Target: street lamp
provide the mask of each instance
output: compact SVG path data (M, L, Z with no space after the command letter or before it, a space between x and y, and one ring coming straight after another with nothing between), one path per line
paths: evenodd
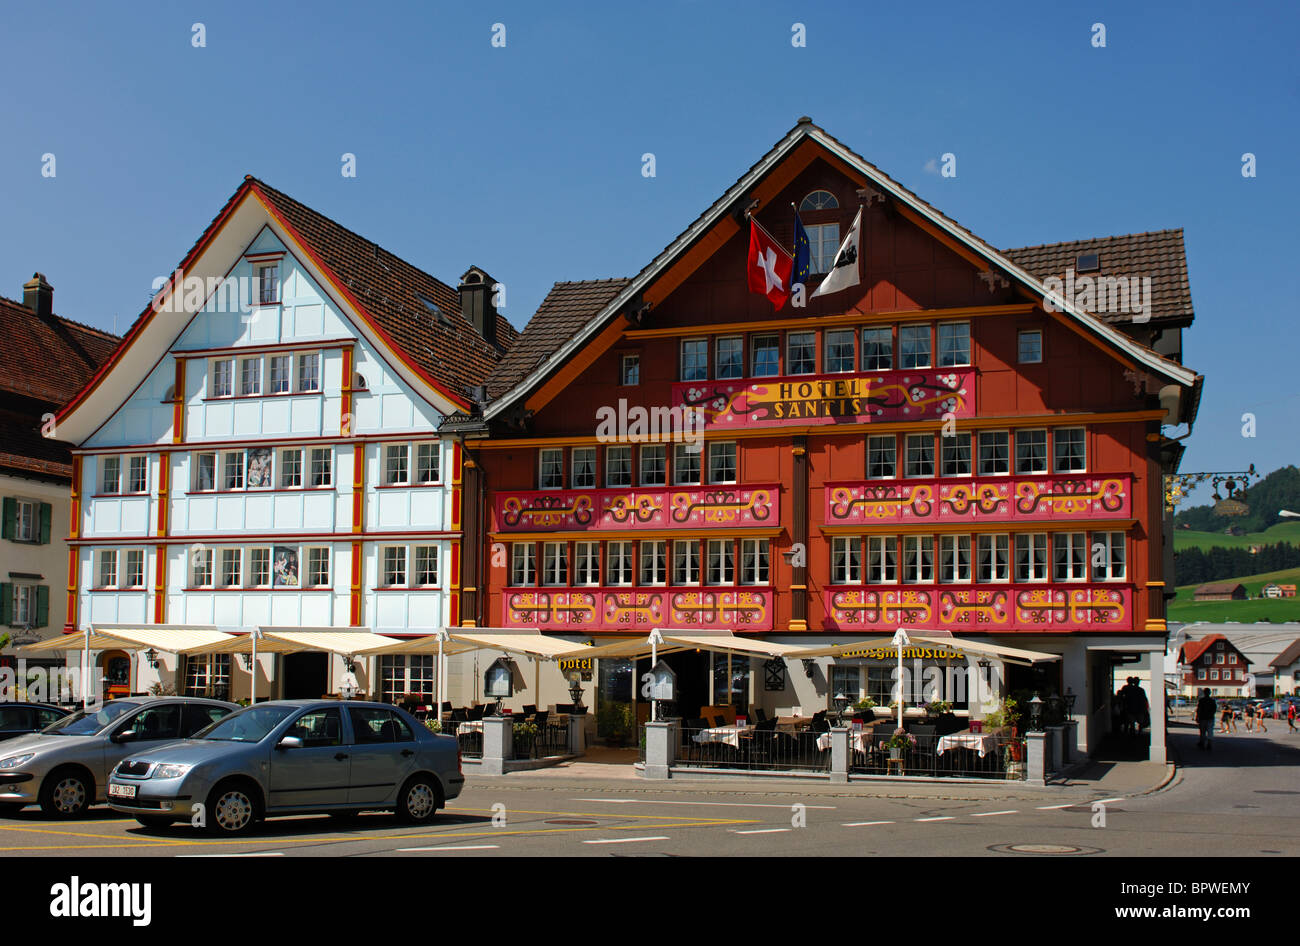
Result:
M1044 703L1036 692L1034 697L1028 701L1030 712L1030 725L1031 731L1042 731L1042 716Z
M841 690L832 698L837 710L837 714L842 722L849 700Z
M1072 689L1067 687L1067 690L1064 696L1065 708L1065 712L1067 721L1073 718L1073 709L1077 696L1073 693Z
M145 651L144 655L151 669L158 669L158 654L156 650L152 648L150 648Z
M582 688L580 677L578 675L570 676L569 689L572 704L575 708L581 706Z

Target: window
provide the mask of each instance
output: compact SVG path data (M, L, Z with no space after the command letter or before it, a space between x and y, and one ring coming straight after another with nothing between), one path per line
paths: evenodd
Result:
M222 549L221 554L221 562L220 583L222 587L238 587L241 583L241 573L242 549Z
M981 432L978 441L979 463L979 475L1001 475L1009 473L1009 434L1005 431Z
M568 548L566 542L545 542L543 546L543 562L542 581L543 585L559 586L568 584Z
M1048 581L1047 533L1026 534L1016 534L1015 540L1016 558L1016 581L1022 582Z
M576 542L574 550L575 563L574 585L593 586L600 584L600 547L598 542Z
M1018 362L1022 364L1041 363L1043 359L1042 340L1042 334L1040 330L1023 330L1018 333Z
M816 373L816 334L812 332L792 332L787 335L787 350L786 373L791 375L808 374Z
M963 366L971 364L970 335L970 326L968 322L955 322L951 323L939 323L937 327L937 339L940 367Z
M307 549L307 586L319 587L328 586L330 582L329 563L329 549L325 547L313 547Z
M978 536L976 545L977 559L977 582L1006 582L1009 578L1009 536L1005 534L983 534Z
M893 583L897 581L897 538L893 536L868 536L867 541L867 583Z
M756 377L775 376L779 374L779 340L777 335L756 335L751 337L752 375Z
M14 584L12 588L13 598L13 608L10 626L31 627L42 627L48 625L48 587L29 584Z
M302 486L302 449L285 449L281 451L281 471L280 484L281 488L296 488Z
M743 377L744 369L743 338L739 336L732 337L721 337L716 340L716 378L721 379L734 379Z
M272 356L270 360L270 393L275 394L290 392L291 387L292 356L288 355Z
M701 463L701 446L698 442L693 444L674 444L673 479L674 485L695 485L700 483Z
M681 380L686 381L706 380L708 376L708 345L706 339L688 339L681 342Z
M830 686L828 694L832 699L836 696L841 694L852 701L856 701L861 691L861 667L854 665L843 665L831 664L830 669Z
M249 548L249 557L248 582L249 587L266 587L271 585L270 561L271 557L269 548Z
M120 490L121 470L121 457L106 456L101 458L101 492L105 494L118 494Z
M1054 471L1058 473L1067 473L1084 472L1086 468L1085 428L1058 428L1053 433L1054 455Z
M312 448L311 453L310 485L314 487L329 487L332 483L332 448Z
M640 545L640 585L664 585L667 580L667 542L662 540L642 541Z
M667 449L665 445L659 444L645 444L640 449L640 486L661 486L667 484Z
M233 395L233 369L234 363L233 359L220 359L211 361L210 387L209 396L214 398L229 397Z
M18 541L37 542L40 538L38 523L38 507L36 503L19 500L15 500L14 539Z
M606 450L606 487L626 487L632 485L632 462L630 446L608 446Z
M216 465L216 453L201 453L195 455L194 477L192 491L210 491L215 489Z
M934 561L933 536L908 535L904 537L903 550L903 581L910 583L927 583L934 581Z
M628 586L633 584L633 561L632 557L633 543L629 541L616 541L607 543L607 580L610 585L621 586Z
M382 575L381 586L386 587L398 587L407 585L407 551L405 547L395 546L389 546L383 548Z
M511 585L518 586L533 586L536 582L536 572L535 549L531 543L514 543L511 547Z
M255 268L258 282L258 298L259 304L274 304L280 302L279 285L279 269L278 262L259 265Z
M1087 579L1086 533L1054 533L1053 538L1053 554L1054 562L1053 579L1058 582L1081 581Z
M634 386L639 384L639 353L630 353L621 355L620 384L624 386Z
M1091 560L1093 580L1101 581L1112 580L1121 580L1125 578L1125 536L1123 532L1092 532Z
M209 549L197 549L192 552L192 587L211 587L213 582L213 551Z
M315 392L320 391L320 353L310 353L298 355L298 392Z
M805 226L810 246L810 274L822 274L830 272L840 240L839 223Z
M834 537L832 543L832 584L861 584L862 576L861 547L862 539L855 537Z
M734 483L737 479L737 448L735 442L716 442L709 445L709 483L713 484L724 483Z
M1048 472L1047 446L1047 430L1017 430L1015 436L1016 465L1015 470L1017 474L1044 474Z
M144 584L144 551L136 549L125 551L125 564L124 587L131 588L142 588Z
M438 582L438 548L434 546L415 546L414 584L420 586L436 586Z
M1237 658L1236 654L1230 653L1228 656L1228 664L1237 664Z
M741 543L741 583L751 585L766 585L769 581L769 555L770 541L766 539L743 539Z
M934 435L926 433L906 435L905 472L906 477L930 477L934 475Z
M1225 655L1222 653L1218 653L1216 656L1216 662L1221 665L1225 663Z
M111 588L117 586L117 550L103 550L98 553L97 588Z
M1216 668L1210 671L1210 680L1219 680L1219 672Z
M438 482L440 474L440 443L422 443L416 445L416 482L420 484L429 484Z
M1198 668L1197 673L1197 679L1203 681L1207 679L1207 671L1203 668Z
M893 348L892 329L888 327L881 328L867 328L862 330L862 352L861 365L863 371L878 371L891 370L893 366Z
M574 447L571 452L571 484L573 488L583 489L594 488L596 484L596 449L589 447L578 448Z
M730 539L710 539L707 546L708 584L713 585L729 585L734 583L734 542Z
M226 490L236 490L244 488L245 457L243 452L223 453L223 469L222 488Z
M867 450L867 478L893 478L896 474L896 437L892 435L868 437Z
M148 488L148 458L144 456L133 456L129 458L127 491L131 493L145 493Z
M899 340L900 368L907 369L931 367L931 329L929 324L901 326L899 330Z
M941 436L941 468L943 476L969 476L971 472L971 433L957 433L950 436Z
M273 452L271 448L253 448L247 451L246 484L248 488L271 488L274 484L272 476L272 462Z
M409 481L409 446L405 444L391 444L385 446L384 485L406 485Z
M808 194L800 203L799 208L801 212L839 209L838 200L828 191L819 189Z
M946 583L963 583L971 581L971 540L969 535L942 535L940 539L940 564L939 581Z
M539 451L539 489L559 489L563 487L563 450L558 448L548 448Z
M240 360L240 394L244 396L252 396L261 394L262 364L261 358L245 358Z
M380 655L379 660L380 700L396 703L406 694L413 693L430 702L435 698L434 655ZM399 730L397 741L411 741L413 733L408 736L404 730ZM386 712L381 710L364 711L378 716ZM394 714L393 719L400 721Z
M694 540L676 540L674 544L673 583L677 585L698 585L700 580L699 567L699 543Z
M828 373L840 373L853 371L855 366L854 337L854 330L836 330L825 332L825 362L824 371Z

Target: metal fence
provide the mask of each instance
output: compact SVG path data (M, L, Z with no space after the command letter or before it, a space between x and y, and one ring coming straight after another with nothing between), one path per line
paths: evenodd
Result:
M513 722L513 758L517 760L538 759L568 754L568 725L562 722L549 720L535 721L521 721Z
M862 775L890 775L1024 780L1026 776L1024 737L1001 733L940 735L934 734L912 734L908 744L892 750L886 744L893 730L883 728L851 735L850 773Z
M481 721L476 725L472 723L457 721L443 724L445 733L456 736L462 759L481 759L483 755L483 734Z
M828 772L830 766L829 735L805 730L796 732L756 727L747 728L686 726L680 728L672 763L676 767L785 771Z

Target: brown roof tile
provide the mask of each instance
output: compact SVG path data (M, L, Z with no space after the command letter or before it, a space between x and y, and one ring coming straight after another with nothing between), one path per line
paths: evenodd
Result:
M1270 662L1270 666L1281 668L1287 667L1297 662L1300 658L1300 638L1293 642L1275 658Z
M116 348L119 339L111 334L56 315L44 319L19 302L0 297L0 349L6 356L5 370L0 373L0 392L32 398L58 408L72 398Z

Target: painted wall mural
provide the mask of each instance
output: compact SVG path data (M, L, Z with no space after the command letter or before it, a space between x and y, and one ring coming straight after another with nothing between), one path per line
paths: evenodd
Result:
M1006 477L969 480L937 479L900 482L896 481L836 483L826 485L825 524L844 525L899 520L933 519L942 520L1022 521L1076 519L1087 520L1100 516L1131 517L1131 478L1127 473L1108 476L1073 477L1069 476Z
M701 410L705 429L724 429L759 426L937 419L950 412L958 418L974 415L975 370L971 368L807 376L785 379L686 382L673 385L672 406Z
M655 490L631 489L536 491L497 494L494 500L494 530L499 532L566 531L621 531L653 529L696 529L703 527L779 526L779 485L735 488L714 486Z
M824 591L828 628L892 630L899 625L913 624L952 630L1023 630L1106 626L1118 630L1132 630L1131 589L1127 586L1091 584L1087 585L903 586L834 589Z
M773 593L767 590L701 589L612 589L571 590L515 589L505 594L503 626L563 630L647 631L655 627L679 629L735 629L768 630L772 629Z

